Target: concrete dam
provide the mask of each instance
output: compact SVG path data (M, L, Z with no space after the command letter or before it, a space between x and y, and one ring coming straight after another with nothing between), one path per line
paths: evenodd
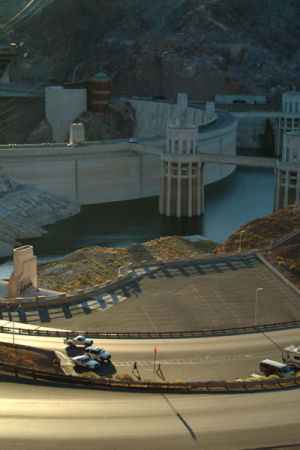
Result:
M166 130L169 119L184 114L186 120L199 127L199 151L205 153L234 156L236 152L236 119L230 114L223 111L215 111L208 108L204 109L189 107L183 111L180 104L172 104L161 102L130 100L136 111L136 126L135 135L138 139L138 143L129 143L128 139L122 140L83 142L77 146L69 146L65 143L49 143L30 145L0 145L0 167L4 172L20 181L35 185L45 190L54 192L82 205L93 204L158 196L160 189L161 155L166 147ZM205 184L211 183L229 175L236 166L216 163L205 164ZM55 128L61 135L65 130L59 130L60 123L65 126L64 120L59 122L56 117Z

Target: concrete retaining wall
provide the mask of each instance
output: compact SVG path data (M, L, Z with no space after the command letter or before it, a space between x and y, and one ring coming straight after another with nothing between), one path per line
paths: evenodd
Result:
M276 138L278 130L278 118L281 113L267 112L252 112L248 113L232 113L236 118L238 122L237 129L237 148L250 148L257 149L261 148L261 141L260 136L264 134L267 119L269 119L273 128L274 133Z
M45 89L45 112L46 118L51 126L53 135L53 140L57 142L63 142L65 141L69 131L70 125L77 117L87 110L87 93L86 89L64 89L60 86L52 86Z

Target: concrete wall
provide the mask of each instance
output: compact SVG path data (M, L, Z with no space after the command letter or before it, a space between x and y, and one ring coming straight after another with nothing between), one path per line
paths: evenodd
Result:
M237 127L237 148L250 148L257 149L261 148L261 144L260 135L264 134L267 119L269 119L273 128L275 134L275 138L278 131L278 118L280 115L280 113L268 112L252 112L246 113L232 113L236 118L238 122Z
M90 143L76 147L69 147L65 145L33 146L0 146L0 166L5 173L19 180L59 194L82 205L126 200L154 196L159 194L160 183L161 149L139 144L130 144L125 141L121 143L115 144ZM229 174L234 170L234 166L211 164L206 164L205 173L205 184L210 183ZM216 138L203 148L207 151L220 151L221 147L224 153L230 152L233 147L234 137L231 133Z
M64 89L60 86L54 86L45 88L45 112L46 118L52 128L53 140L57 142L64 142L66 139L69 131L70 125L77 117L87 110L87 94L86 89Z
M166 142L154 139L142 143L130 144L127 140L109 141L109 143L97 142L89 142L77 147L69 147L65 144L23 145L0 146L0 166L4 172L20 181L36 185L43 189L57 193L73 201L78 201L81 205L116 201L155 196L159 195L160 183L161 150L166 146ZM222 113L218 121L209 126L202 128L199 134L199 148L202 153L235 154L235 137L236 121L230 114ZM169 113L177 113L175 106L162 103L148 102L141 102L145 108L140 110L137 115L137 123L141 133L146 134L166 134L166 127L162 127L161 122L166 123ZM205 168L205 184L211 183L227 175L233 171L235 166L207 164ZM186 112L188 116L187 120L199 125L206 120L205 111L189 107ZM140 106L136 104L138 112ZM149 121L146 114L150 116Z
M133 144L133 150L129 149L131 145L126 142L115 144L108 144L96 143L83 145L79 147L68 147L64 145L51 145L46 147L38 146L28 146L24 147L18 146L11 148L0 146L0 164L3 171L9 175L19 180L59 194L71 200L76 201L83 205L97 203L125 200L158 195L160 175L160 150Z
M211 130L210 129L204 130L199 134L199 151L202 153L214 153L222 155L236 155L236 122L229 119L229 123L223 127ZM227 176L234 171L235 167L234 165L229 165L206 163L204 171L204 180L205 184L209 184Z
M161 136L166 134L167 125L170 119L176 117L180 114L180 110L176 104L151 101L128 100L136 111L136 120L134 134L136 137L149 136ZM184 116L186 123L199 126L199 125L204 123L206 119L205 111L202 109L188 107Z

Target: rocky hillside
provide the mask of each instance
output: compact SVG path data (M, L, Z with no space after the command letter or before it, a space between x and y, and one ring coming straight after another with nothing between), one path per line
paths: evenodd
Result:
M20 183L0 171L0 257L11 256L13 248L19 245L18 239L25 239L34 237L38 237L45 233L43 226L66 218L78 213L81 208L77 205L72 203L54 194L40 190L33 186Z
M191 98L212 99L215 93L245 92L250 93L267 93L270 99L279 98L278 94L294 85L299 88L300 51L299 47L300 35L299 21L300 13L300 2L296 0L250 0L156 0L53 0L42 3L34 2L26 12L26 17L18 16L6 23L4 37L17 44L17 53L11 69L12 79L16 81L30 80L34 83L62 83L89 79L100 67L113 78L113 96L141 96L164 95L171 98L181 91L188 92Z
M278 270L287 278L300 289L300 204L290 205L283 209L277 212L252 221L244 225L227 239L224 243L219 246L214 250L214 254L234 253L238 251L241 245L242 252L250 251L256 249Z

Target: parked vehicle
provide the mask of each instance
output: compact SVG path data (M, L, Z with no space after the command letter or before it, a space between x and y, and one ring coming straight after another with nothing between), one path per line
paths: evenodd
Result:
M85 350L85 354L86 354L91 358L100 362L109 361L111 358L111 354L104 349L105 348L93 347L87 347Z
M297 347L293 345L284 348L282 352L282 361L288 365L289 367L296 368L300 368L300 347Z
M100 365L100 363L92 359L87 355L78 355L80 356L73 357L72 360L74 364L79 366L91 369L95 369L99 367Z
M280 377L284 377L295 376L295 372L287 365L283 363L275 361L268 359L266 359L260 362L260 371L264 373L267 377L268 376L272 374L278 375Z
M128 142L131 143L137 143L138 141L138 139L136 138L129 138Z
M64 339L64 343L70 346L82 346L87 347L93 345L93 339L87 338L84 336L81 335L73 337L68 337Z

